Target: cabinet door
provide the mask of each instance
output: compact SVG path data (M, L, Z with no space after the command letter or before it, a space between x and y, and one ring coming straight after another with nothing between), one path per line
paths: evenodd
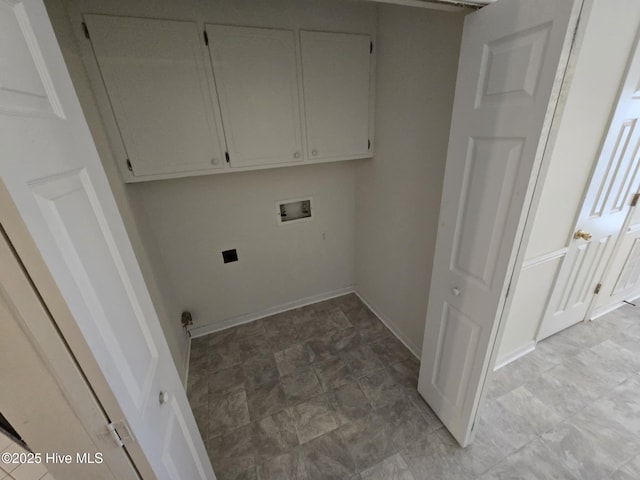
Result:
M371 80L371 38L367 35L301 31L301 43L303 74L303 84L306 118L308 155L311 160L360 158L371 156L370 118Z
M280 163L293 163L302 161L301 121L299 101L295 44L293 31L283 30L213 25L207 25L210 52L217 86L231 167L257 166Z
M86 15L85 19L99 67L130 162L133 175L139 177L189 172L208 171L224 166L223 139L212 100L212 94L205 65L205 55L196 23L187 22L95 15Z

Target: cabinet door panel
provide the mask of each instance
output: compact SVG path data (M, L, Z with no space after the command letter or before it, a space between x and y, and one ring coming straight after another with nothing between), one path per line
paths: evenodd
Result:
M199 33L196 23L189 22L93 15L86 15L85 19L89 30L93 47L119 129L136 177L211 170L224 166L221 130L216 119L219 115L213 102Z
M370 71L371 55L370 50L371 38L367 35L301 31L301 43L308 152L310 160L366 157L370 157Z
M302 161L301 123L298 88L295 44L293 31L214 25L206 25L210 41L209 46L219 97L231 167L255 166L279 163L290 163Z

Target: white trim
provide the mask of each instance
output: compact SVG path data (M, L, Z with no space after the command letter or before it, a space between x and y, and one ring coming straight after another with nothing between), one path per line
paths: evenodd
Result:
M562 247L562 248L528 259L524 261L522 267L522 271L544 263L563 257L568 251L569 247Z
M374 0L368 0L378 3L383 3L404 6L437 10L455 12L470 12L496 0L478 1L469 1L461 0L459 1L451 0Z
M247 314L229 318L215 324L210 324L196 327L190 330L192 338L195 338L244 324L272 315L327 300L354 292L353 286L349 286L343 288L315 295L294 301L268 308L262 311Z
M535 350L536 346L536 341L531 341L500 357L497 360L493 370L494 372L514 361Z
M420 349L406 336L398 329L390 319L380 312L380 310L376 307L356 288L355 293L358 297L374 314L394 335L398 340L402 342L409 351L419 360L421 360Z
M594 310L593 315L589 316L587 320L592 321L597 319L621 307L621 306L625 305L624 301L618 301L611 304L600 307ZM632 301L636 300L640 297L640 293L635 293L626 300L628 301Z
M187 389L189 370L190 359L191 343L191 338L190 333L187 333L186 338L187 345L186 348L185 363L183 371L183 386Z

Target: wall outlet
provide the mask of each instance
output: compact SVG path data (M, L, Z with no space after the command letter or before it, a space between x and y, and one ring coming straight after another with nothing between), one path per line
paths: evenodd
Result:
M224 264L238 261L237 249L230 249L232 250L227 250L222 252L223 260Z

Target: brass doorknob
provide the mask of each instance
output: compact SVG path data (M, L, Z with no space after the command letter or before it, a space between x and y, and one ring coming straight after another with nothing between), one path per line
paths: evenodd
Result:
M583 239L586 241L588 241L592 238L592 234L584 231L580 229L574 233L574 239L582 238Z

